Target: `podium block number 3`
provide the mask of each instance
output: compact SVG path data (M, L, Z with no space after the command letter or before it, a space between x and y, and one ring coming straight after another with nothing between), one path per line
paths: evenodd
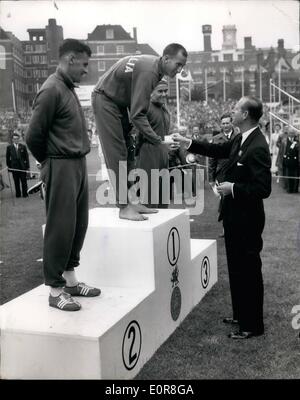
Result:
M132 370L137 363L140 355L142 340L141 330L139 325L137 321L131 321L127 327L124 336L123 335L122 352L123 364L127 370Z
M209 283L210 275L210 263L208 257L205 257L202 262L201 269L201 280L202 286L205 290L206 289Z

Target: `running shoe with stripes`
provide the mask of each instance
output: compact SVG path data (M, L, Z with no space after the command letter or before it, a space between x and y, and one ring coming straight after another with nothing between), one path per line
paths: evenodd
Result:
M70 294L72 296L94 297L100 295L101 291L100 289L89 286L82 282L79 282L76 286L70 287L65 286L64 289L65 292Z
M70 294L63 292L58 296L55 296L49 295L49 306L65 311L77 311L81 309L81 307L80 303L73 299Z

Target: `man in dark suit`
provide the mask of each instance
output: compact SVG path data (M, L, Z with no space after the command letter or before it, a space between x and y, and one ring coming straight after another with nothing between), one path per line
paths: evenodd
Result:
M7 146L6 155L6 162L9 172L11 168L15 186L16 198L21 197L21 191L20 184L22 188L22 193L23 197L28 197L27 190L27 171L29 168L29 159L27 150L26 146L20 143L20 137L16 132L12 136L12 144Z
M228 160L229 159L209 158L208 165L208 169L209 183L213 189L218 181L223 183L227 164ZM226 113L221 116L221 125L222 131L214 136L213 137L211 143L215 143L217 144L227 142L234 139L234 138L238 133L234 129L232 123L232 117L230 113ZM222 207L222 196L220 199L218 222L222 219L220 211ZM218 236L220 237L224 237L224 233Z
M288 193L298 193L298 188L299 182L297 178L299 177L299 143L296 136L296 132L290 127L288 129L288 133L287 137L283 138L281 141L279 149L279 154L282 160L282 175L287 178L283 178L285 181L285 188ZM295 177L296 179L292 178Z
M235 137L233 141L220 144L215 144L196 141L189 141L179 135L173 135L174 139L189 144L188 151L195 153L200 153L210 157L229 158L223 182L218 185L217 190L224 198L221 210L225 235L225 239L233 313L233 318L225 318L223 322L229 324L239 324L239 331L229 333L229 337L233 339L247 339L253 336L258 336L264 334L263 311L263 302L264 288L261 268L262 264L260 255L263 245L262 237L265 221L263 199L269 197L271 190L271 159L266 139L258 127L259 120L263 113L262 103L254 97L248 96L241 98L234 108L233 115L233 124L239 127L241 133Z

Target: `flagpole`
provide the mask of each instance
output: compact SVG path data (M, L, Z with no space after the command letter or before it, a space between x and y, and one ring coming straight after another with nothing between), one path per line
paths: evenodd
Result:
M242 67L242 97L244 97L244 67Z
M177 109L177 125L179 129L180 123L180 114L179 97L179 81L178 74L176 74L176 93Z
M272 79L270 79L269 84L270 85L269 88L270 101L269 118L270 122L269 120L270 134L270 149L271 147L271 136L273 131L272 122L272 117L271 112L273 111L272 104L272 89L271 82L272 84Z
M207 80L207 70L205 67L205 93L206 103L208 103L208 95Z
M16 106L15 91L14 84L13 80L11 84L12 88L12 93L13 107L15 114L17 111Z
M279 66L278 81L278 85L280 90L279 91L279 103L281 103L281 58L280 58L279 62Z
M260 86L259 84L260 88L260 99L262 102L262 77L261 64L259 67L259 78Z
M226 71L224 67L223 72L223 99L225 103L226 99L226 85L225 81L226 77Z

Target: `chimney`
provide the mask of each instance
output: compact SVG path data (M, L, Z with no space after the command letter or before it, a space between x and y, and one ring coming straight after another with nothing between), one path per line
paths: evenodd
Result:
M251 50L252 48L252 37L244 37L244 49L247 50Z
M278 51L280 51L284 50L284 39L278 39Z
M202 25L202 30L204 42L204 52L211 52L212 50L211 44L211 40L212 26L210 25Z
M56 19L48 19L48 25L52 27L55 26L56 26Z
M136 42L137 42L137 28L135 27L133 27L133 37Z
M277 50L279 57L285 57L286 55L286 51L284 47L284 40L282 39L278 39L278 46Z

